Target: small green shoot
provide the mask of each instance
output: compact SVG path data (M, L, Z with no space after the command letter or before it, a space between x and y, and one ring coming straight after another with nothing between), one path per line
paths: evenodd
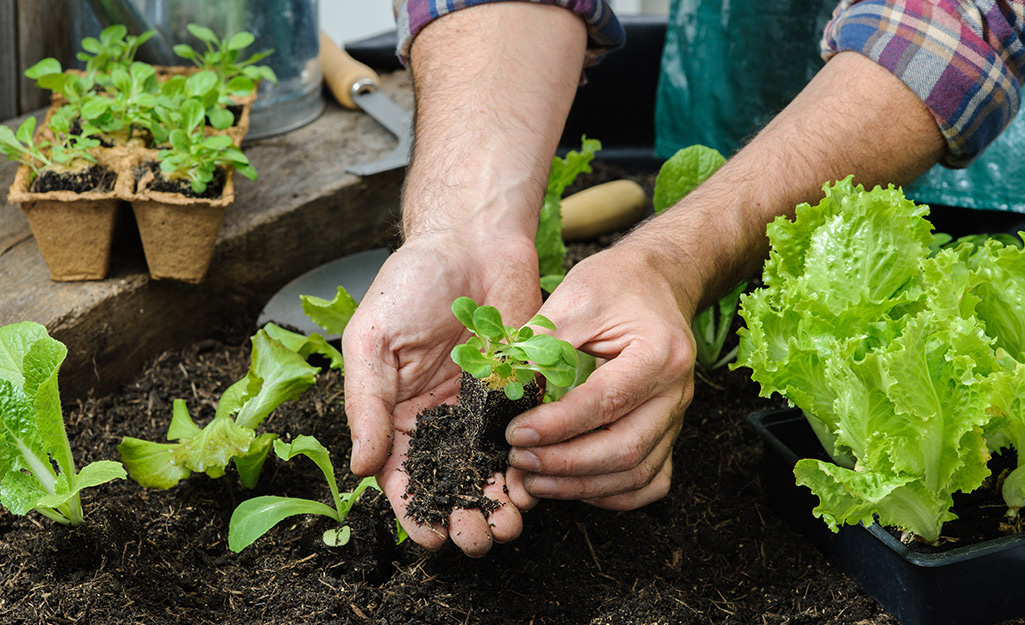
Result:
M534 381L535 373L540 373L552 384L562 387L571 386L576 378L577 352L572 345L546 334L536 334L530 325L555 331L555 325L543 315L536 315L522 327L517 329L503 324L500 312L493 306L480 306L470 297L460 297L454 301L451 308L454 315L474 336L452 350L451 357L461 368L477 379L488 379L493 388L502 388L508 399L516 401L524 395L524 384Z
M116 69L126 70L132 65L139 47L151 38L156 35L156 30L148 30L137 36L129 35L127 27L121 24L113 24L103 29L98 39L93 37L85 37L81 42L82 51L75 55L79 60L85 62L86 73L92 77L109 76Z
M329 546L341 546L347 544L351 536L351 528L344 523L351 509L365 490L369 488L381 490L374 477L365 477L352 493L340 493L328 450L313 436L299 435L290 443L274 440L274 453L282 460L287 461L299 455L304 455L311 459L323 473L332 495L334 507L309 499L278 496L260 496L241 502L230 518L228 540L230 550L239 553L287 517L303 514L310 514L326 516L337 521L339 527L329 529L323 535L323 542Z
M272 50L257 53L244 60L239 59L241 52L255 42L255 37L249 32L239 32L225 39L221 39L214 31L209 28L190 23L187 28L190 33L206 45L206 51L198 51L188 44L179 44L174 46L174 51L178 56L191 61L198 67L215 72L230 93L244 95L252 92L259 80L265 79L273 83L277 83L277 77L269 66L255 64L271 54Z
M226 135L217 135L205 136L203 131L205 114L202 104L195 99L187 99L182 106L182 128L176 128L169 133L170 148L159 150L158 155L161 170L168 179L188 180L193 191L198 194L202 194L213 180L218 167L226 166L235 168L239 173L255 181L258 175L246 156L233 143L231 138Z

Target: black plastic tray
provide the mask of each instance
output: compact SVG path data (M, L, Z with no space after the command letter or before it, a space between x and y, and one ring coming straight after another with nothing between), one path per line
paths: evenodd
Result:
M877 524L869 526L845 526L834 535L823 521L813 517L811 511L817 504L817 499L808 488L795 484L793 468L799 458L827 458L799 409L752 413L747 419L765 440L765 464L762 479L770 503L784 519L809 538L823 552L834 559L849 576L904 625L988 625L1012 618L1025 616L1025 533L952 549L941 553L919 553L911 550Z

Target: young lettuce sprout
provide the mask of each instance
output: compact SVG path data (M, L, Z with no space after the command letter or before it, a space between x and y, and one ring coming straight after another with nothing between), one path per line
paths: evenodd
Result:
M79 491L116 479L125 479L126 473L120 462L97 460L77 472L63 419L57 379L60 366L67 354L66 346L49 336L44 326L33 322L22 322L0 327L0 504L14 514L23 515L33 510L61 524L77 526L84 520Z
M485 380L494 389L502 388L507 398L516 401L524 395L524 385L532 381L536 373L540 373L552 384L562 387L572 386L576 377L577 352L572 345L546 334L535 334L530 325L555 331L555 325L543 315L536 315L522 327L517 329L503 324L500 312L493 306L480 306L470 297L459 297L451 306L454 315L474 336L452 350L451 358L464 370L475 378Z
M299 435L290 443L285 443L280 440L274 440L274 451L280 459L287 461L299 455L304 455L311 459L323 473L332 494L334 507L309 499L278 496L260 496L242 502L232 514L229 524L229 548L237 554L286 518L302 514L312 514L326 516L335 520L340 527L328 529L323 535L323 542L330 546L341 546L347 544L351 536L351 528L344 524L346 517L363 492L369 488L381 490L374 477L365 477L352 493L340 493L328 450L313 436ZM404 538L400 531L399 542Z

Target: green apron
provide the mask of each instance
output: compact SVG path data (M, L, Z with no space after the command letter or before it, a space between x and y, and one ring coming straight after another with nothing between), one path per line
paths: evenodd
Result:
M836 5L836 0L779 0L772 2L749 0L672 0L656 101L656 155L667 159L679 149L698 143L712 147L727 155L734 153L791 100L823 65L819 52L819 41ZM921 203L1025 213L1025 115L1018 115L1008 128L975 162L965 169L953 170L937 165L904 188L907 196Z

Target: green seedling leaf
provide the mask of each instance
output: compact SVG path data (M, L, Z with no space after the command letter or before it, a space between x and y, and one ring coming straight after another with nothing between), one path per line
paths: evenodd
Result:
M655 213L661 212L677 203L691 191L710 177L727 161L717 150L700 145L694 145L680 150L663 164L656 179L653 201Z
M248 451L243 455L234 458L234 463L239 476L240 480L246 488L252 489L256 488L260 474L274 442L277 440L277 435L272 433L264 433L257 437L250 446Z
M239 32L230 37L227 43L227 48L230 50L241 50L251 45L255 42L255 38L251 33L245 32Z
M289 517L304 514L322 515L334 518L336 513L335 509L322 503L305 499L275 496L262 496L243 501L234 511L229 522L229 549L237 554L250 545L283 520Z
M343 358L341 352L327 341L323 335L315 333L308 336L290 331L268 322L263 328L271 338L279 341L289 349L297 353L304 358L308 358L313 354L320 354L329 360L331 368L344 372Z
M343 287L339 286L334 298L330 301L314 296L304 295L300 296L304 313L316 324L330 334L341 335L355 311L358 303Z
M26 77L33 80L38 80L46 76L57 74L62 74L63 70L59 61L54 58L45 58L27 69L25 72Z
M270 413L284 402L295 399L315 382L318 369L308 364L303 357L269 336L265 330L260 330L252 338L251 366L247 378L245 403L239 411L236 420L241 427L255 430Z
M76 471L62 415L57 379L59 369L68 352L65 346L49 336L42 324L23 322L0 327L0 503L17 515L34 510L57 522L74 526L82 522L81 490L125 475L118 463L103 460L87 467L80 473Z
M188 24L186 27L190 34L204 42L210 44L219 44L219 39L212 29L194 24Z
M601 148L600 141L583 136L581 151L570 151L564 159L555 156L550 171L535 240L538 256L542 287L551 293L566 273L563 265L566 253L566 248L562 238L561 198L566 188L573 183L579 174L591 172L590 162Z
M479 306L473 312L473 328L477 334L488 339L495 340L505 337L505 328L503 324L501 315L495 307L491 306Z

